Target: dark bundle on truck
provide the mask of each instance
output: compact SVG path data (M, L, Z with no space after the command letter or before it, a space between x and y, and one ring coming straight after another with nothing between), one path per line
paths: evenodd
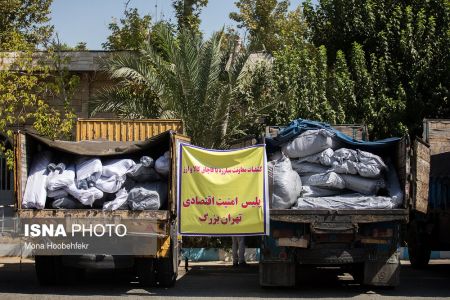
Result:
M416 140L412 146L408 138L394 138L373 142L367 142L354 139L333 128L327 124L299 119L281 130L267 129L265 139L268 152L269 184L271 199L270 222L270 235L263 238L261 246L260 284L264 286L290 286L295 284L297 275L310 266L335 266L345 268L358 280L365 284L381 286L396 286L399 282L399 249L401 242L401 227L408 222L410 210L420 206L426 199L427 186L420 182L428 176L429 160L428 147L423 143ZM355 132L355 126L346 132Z
M137 126L129 126L131 122L123 122L112 120L93 120L84 125L84 131L79 130L78 134L92 139L101 138L93 141L81 140L75 142L50 140L29 132L18 132L15 137L15 187L18 215L21 219L43 224L62 221L68 229L75 222L86 221L91 225L101 224L106 220L111 220L115 223L128 223L133 235L150 237L150 243L154 245L148 253L137 255L102 255L105 253L92 253L80 255L37 255L35 259L38 278L41 283L55 283L61 280L64 274L87 268L120 268L134 270L143 285L153 285L157 283L163 286L173 285L176 277L178 264L178 240L176 234L176 147L180 141L189 142L188 138L178 134L172 130L159 133L161 126L157 120L149 120L147 126L142 126L144 121L137 121ZM176 128L181 128L182 122L175 122ZM110 132L100 130L104 125ZM116 127L117 134L112 132ZM122 130L126 124L127 130ZM136 245L128 245L132 248Z

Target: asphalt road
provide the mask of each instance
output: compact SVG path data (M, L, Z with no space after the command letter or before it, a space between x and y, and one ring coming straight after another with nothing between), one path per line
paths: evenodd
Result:
M32 261L26 260L20 263L18 259L0 258L0 299L107 299L125 297L132 299L147 297L172 299L213 298L210 300L227 299L247 299L272 298L276 299L285 298L344 299L423 299L450 298L450 260L441 260L435 261L425 270L413 270L407 262L403 262L401 277L401 285L394 289L375 289L361 286L353 282L351 276L328 270L324 271L308 272L295 288L284 289L279 288L261 289L258 284L258 265L253 264L246 268L235 269L228 264L220 262L212 263L190 263L189 272L185 272L183 262L180 269L180 275L175 286L169 289L157 288L142 289L135 283L125 282L121 279L115 277L112 272L100 272L89 274L83 281L64 286L48 287L42 287L38 285L34 272L34 265Z

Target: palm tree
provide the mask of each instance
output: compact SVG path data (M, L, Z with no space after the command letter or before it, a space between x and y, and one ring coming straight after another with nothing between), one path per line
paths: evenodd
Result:
M236 99L236 93L239 81L246 74L244 66L249 54L238 51L233 51L232 55L227 55L222 49L223 32L215 33L208 41L203 41L200 35L195 35L188 31L181 31L176 37L168 26L161 26L155 31L158 42L157 47L150 42L144 44L138 52L133 53L127 52L119 53L102 62L103 67L111 78L119 82L119 86L102 91L99 98L91 104L92 113L103 111L113 112L123 116L131 116L135 118L142 118L159 116L183 119L187 133L195 144L212 148L225 148L225 140L229 133L229 121L231 110ZM138 86L142 93L132 93Z

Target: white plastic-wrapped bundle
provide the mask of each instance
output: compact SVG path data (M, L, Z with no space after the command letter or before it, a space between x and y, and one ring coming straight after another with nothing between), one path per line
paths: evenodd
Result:
M166 177L169 175L170 169L170 152L168 151L166 151L163 156L160 157L156 160L154 169L161 175L165 177Z
M307 176L302 176L302 181L304 185L313 186L332 189L344 189L345 187L345 183L341 176L334 172L329 172L325 173L315 174Z
M295 171L301 175L305 174L316 173L324 173L328 171L328 167L326 167L316 163L302 162L297 161L299 160L291 160L292 168Z
M381 178L377 179L366 178L354 175L350 175L340 174L345 183L345 188L360 193L364 195L376 195L381 188L385 188L386 186L385 180Z
M303 184L302 189L301 197L321 197L338 195L339 194L343 192L340 190L323 188L315 186L308 186L304 185Z
M290 208L295 204L298 197L300 196L302 184L298 173L293 170L290 161L287 157L283 157L276 161L271 162L269 166L269 180L273 183L272 204L272 208L279 209L286 209Z
M377 178L381 177L381 173L384 168L380 168L380 166L376 165L372 165L364 163L358 163L357 170L359 175L363 177L370 178Z
M96 182L95 187L104 192L109 193L115 193L120 190L124 183L126 179L126 175L118 176L120 175L114 175L109 177L101 176Z
M351 209L391 209L396 207L396 204L392 201L391 197L375 196L366 196L356 193L354 194L347 194L335 196L323 197L300 197L297 202L293 209L326 209L330 210Z
M103 205L103 210L107 211L111 211L119 209L123 205L127 202L128 194L128 193L125 188L121 188L116 194L116 196L114 200L106 202Z
M111 160L106 160L103 162L102 173L101 175L104 177L110 177L117 176L121 177L125 175L136 163L131 159L109 159Z
M324 166L330 166L332 165L334 152L333 149L329 148L321 152L305 157L298 159L298 163L305 162L314 163L318 163Z
M102 174L102 162L97 158L82 158L77 161L76 166L76 186L79 187L82 185L82 182L88 180L94 182L98 180Z
M356 162L358 161L357 152L356 150L349 149L345 148L342 148L335 150L333 156L334 160L336 160L340 162L345 161L347 160Z
M47 180L47 187L48 191L54 191L74 184L75 182L75 169L74 165L70 165L61 173L58 172L60 171L54 171L49 173Z
M134 166L128 171L127 176L131 178L137 182L147 182L156 181L161 179L161 177L156 171L153 167L146 166L142 163L139 163Z
M335 151L333 157L333 162L331 168L334 171L341 174L351 174L355 175L358 174L363 177L372 178L377 178L381 176L382 171L386 170L386 166L383 161L380 157L374 154L359 150L355 150L342 148Z
M75 184L65 188L66 191L71 195L78 200L84 205L88 206L92 206L95 200L100 199L103 197L103 192L98 189L94 187L91 187L87 189L78 189L75 185Z
M134 187L129 191L127 200L129 207L133 210L157 210L162 207L167 200L168 191L167 190L167 183L160 181L138 185Z
M386 170L387 167L382 159L378 156L374 154L365 151L357 150L359 163L358 174L364 177L372 178L376 178L380 176L382 171Z
M336 144L333 139L334 135L330 132L323 129L317 130L308 130L301 134L293 140L284 145L282 148L283 153L290 158L301 158L309 156L320 152L326 149L330 148L334 148Z
M26 185L22 203L22 208L29 208L44 209L47 196L46 184L47 176L47 167L51 160L51 153L47 151L42 152L38 152L35 156L32 162Z
M358 163L350 160L345 160L343 161L333 161L331 168L331 170L337 173L342 174L351 174L353 175L358 174Z

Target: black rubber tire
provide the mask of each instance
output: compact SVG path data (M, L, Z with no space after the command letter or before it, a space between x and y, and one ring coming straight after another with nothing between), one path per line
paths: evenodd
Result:
M156 280L155 259L151 258L136 258L135 260L136 274L138 278L139 282L142 287L152 287L156 286Z
M157 261L157 279L159 286L164 287L171 287L175 284L177 275L174 271L173 265L173 261L172 257L168 257L170 258L159 258Z
M35 256L35 269L37 278L40 285L53 285L61 283L61 269L60 271L61 266L60 257L48 256Z
M421 269L425 268L428 264L430 259L431 254L431 250L426 244L422 243L408 243L408 247L409 259L412 267L416 269Z
M360 263L362 264L356 264L351 267L350 272L355 282L360 284L364 284L364 263Z
M408 240L407 238L409 258L412 267L418 269L425 268L428 264L430 259L431 253L431 248L428 240L425 234L422 229L423 225L417 221L413 221L409 224L408 231Z

